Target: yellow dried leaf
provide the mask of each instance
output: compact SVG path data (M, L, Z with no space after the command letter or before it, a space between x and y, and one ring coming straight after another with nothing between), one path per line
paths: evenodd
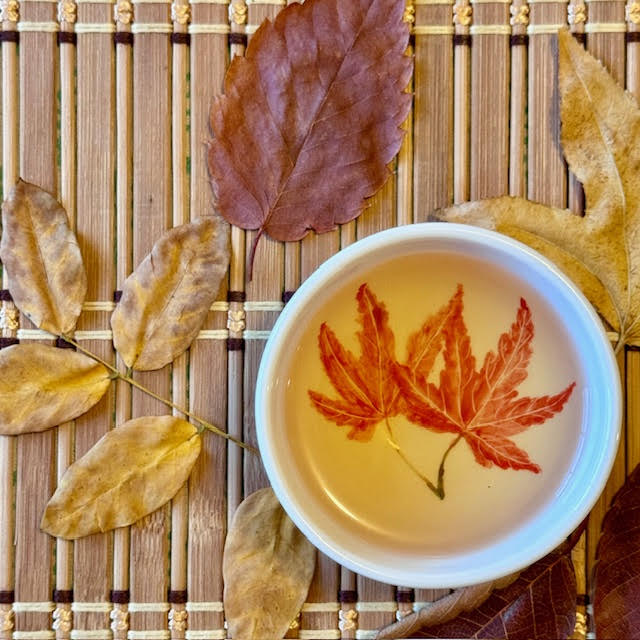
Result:
M316 554L315 549L296 527L284 511L272 490L268 487L252 494L242 502L235 514L226 539L223 557L224 597L224 608L231 635L239 640L279 640L284 636L305 600L314 571Z
M106 368L85 355L65 349L61 349L36 343L16 345L0 350L0 434L11 435L45 430L75 418L86 412L100 400L109 387L110 381L109 373Z
M640 182L636 173L640 162L640 110L635 100L620 87L599 62L586 52L566 30L559 33L559 86L561 102L562 140L565 156L572 170L584 185L587 208L584 218L576 216L567 210L555 209L516 198L501 198L453 207L436 214L437 218L489 227L525 242L556 262L579 286L609 324L620 335L619 344L640 344Z
M32 184L19 180L11 190L2 207L2 239L0 243L0 257L9 277L9 288L16 305L38 327L57 335L71 334L81 311L87 288L87 280L77 240L68 225L67 213L52 195Z
M215 298L229 262L229 226L219 218L207 217L172 229L164 234L146 257L124 283L121 299L112 316L111 322L114 344L127 366L140 370L153 370L163 367L187 349L198 333Z
M200 452L201 438L194 426L182 419L171 416L140 417L127 422L106 434L81 458L69 467L46 508L41 524L41 529L54 536L71 539L132 524L161 506L173 497L187 479Z

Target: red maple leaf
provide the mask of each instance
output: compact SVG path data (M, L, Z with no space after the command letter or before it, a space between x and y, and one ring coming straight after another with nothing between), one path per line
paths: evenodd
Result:
M444 339L444 363L438 386L428 380L428 374L411 370L409 366L395 365L394 374L404 400L404 412L411 421L434 431L456 433L468 443L478 463L486 467L496 465L504 469L526 469L538 474L540 467L509 438L534 425L542 423L561 411L575 387L575 381L557 395L547 395L535 398L518 397L517 387L528 377L527 369L531 357L534 328L530 310L525 300L521 299L516 319L508 331L500 336L497 352L488 351L481 368L478 372L469 337L463 317L462 287L452 299L453 310L442 331Z
M318 340L321 359L324 369L341 398L335 400L313 390L308 392L313 404L320 413L340 426L351 426L348 438L363 441L371 440L376 423L398 413L400 394L393 376L393 369L395 361L395 338L388 321L388 313L384 304L379 302L367 285L363 283L357 293L358 311L361 328L357 334L362 354L357 358L341 344L335 334L325 322L321 325Z

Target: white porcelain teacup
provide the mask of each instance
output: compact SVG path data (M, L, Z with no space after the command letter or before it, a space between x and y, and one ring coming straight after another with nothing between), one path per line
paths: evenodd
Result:
M267 473L281 504L304 534L323 552L357 573L388 583L427 588L461 586L504 576L533 562L558 545L586 516L605 485L618 444L621 415L621 394L618 370L607 336L589 302L559 270L533 250L500 234L463 225L428 223L395 228L358 241L327 261L300 287L279 318L266 345L256 386L256 420L259 446Z

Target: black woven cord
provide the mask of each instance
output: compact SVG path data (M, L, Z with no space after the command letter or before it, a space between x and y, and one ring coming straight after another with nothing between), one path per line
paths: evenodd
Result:
M580 44L584 46L586 42L586 35L585 33L573 32L572 34L576 41L580 43Z
M15 600L15 595L13 590L6 591L0 590L0 604L8 605L12 604Z
M8 30L4 31L0 31L0 42L12 42L18 44L19 42L19 32L12 30Z
M358 602L358 596L357 591L353 590L340 590L338 593L338 599L340 603L345 604L350 604Z
M56 340L55 346L62 349L67 349L76 350L76 347L63 339L63 338L58 337Z
M70 44L75 46L77 43L77 36L75 32L59 31L57 34L57 41L58 45L65 44Z
M129 590L110 590L110 602L117 604L128 604L130 601L130 594Z
M171 34L171 41L173 44L190 46L190 33L183 33L175 32Z
M454 46L471 46L472 42L472 38L470 34L454 34L453 38L453 42Z
M120 290L115 290L113 296L113 300L115 303L119 303L122 297L122 293L124 293Z
M414 590L402 591L398 590L396 594L396 601L399 603L413 603L415 596Z
M528 46L528 34L515 34L510 36L510 43L511 47L520 46Z
M65 604L69 604L73 602L73 590L53 590L53 602L58 603Z
M284 291L282 296L282 300L284 304L287 304L291 299L295 293L295 291Z
M119 44L133 46L133 33L124 31L116 31L114 34L114 43Z
M9 302L12 301L12 297L10 292L6 289L0 289L0 301L5 301Z
M640 42L640 31L629 31L631 32L626 32L625 37L625 39L627 43L631 43Z
M243 338L227 338L227 351L244 351L245 347L245 342Z
M246 47L248 42L247 35L243 33L230 33L228 36L229 45L237 44Z
M246 293L243 291L228 291L227 296L227 302L233 302L244 303L246 300Z
M19 340L17 338L11 337L0 337L0 349L1 349L14 345L19 344Z
M186 604L187 600L187 590L168 590L168 602L172 604Z

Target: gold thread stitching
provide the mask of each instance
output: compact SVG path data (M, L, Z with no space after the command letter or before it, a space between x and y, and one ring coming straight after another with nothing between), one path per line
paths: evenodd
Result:
M0 21L17 22L19 21L19 4L18 0L2 0L0 3Z
M133 6L130 0L121 0L116 4L114 6L114 21L124 25L130 24L133 20Z

